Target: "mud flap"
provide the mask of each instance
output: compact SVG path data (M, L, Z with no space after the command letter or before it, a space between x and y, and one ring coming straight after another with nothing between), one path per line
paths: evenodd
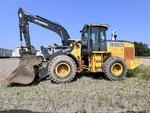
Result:
M8 76L5 78L6 81L10 83L17 83L27 85L25 84L30 84L35 78L37 72L35 71L39 71L34 68L36 67L42 63L42 59L38 59L40 58L34 55L25 55L21 58L20 63L20 65Z

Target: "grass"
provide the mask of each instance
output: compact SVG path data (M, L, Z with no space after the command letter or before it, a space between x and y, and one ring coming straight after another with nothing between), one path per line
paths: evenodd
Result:
M127 77L137 77L144 80L149 81L150 81L150 67L149 67L141 66L143 67L139 67L133 70L129 70L127 73Z
M80 113L86 113L86 111L82 106L80 109Z
M20 94L21 93L17 91L17 94L15 95L19 96Z
M127 75L127 77L135 77L141 72L141 68L137 67L139 68L137 68L133 70L128 70Z
M150 79L150 73L145 73L145 71L141 77L141 79L143 79L147 81L149 81Z

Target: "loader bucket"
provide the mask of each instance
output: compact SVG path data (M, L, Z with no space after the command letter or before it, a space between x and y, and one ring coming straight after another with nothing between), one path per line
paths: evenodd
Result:
M9 82L10 83L17 83L27 85L25 84L30 84L35 78L37 72L36 72L37 70L35 69L35 65L36 67L42 63L42 59L38 59L40 58L34 55L24 55L21 59L19 65L10 75L5 78L5 80Z

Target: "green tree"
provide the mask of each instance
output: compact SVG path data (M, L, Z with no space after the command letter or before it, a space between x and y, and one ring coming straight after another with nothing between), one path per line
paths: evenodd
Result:
M134 42L135 48L135 52L136 56L150 56L150 48L148 48L148 45L144 43L140 42Z

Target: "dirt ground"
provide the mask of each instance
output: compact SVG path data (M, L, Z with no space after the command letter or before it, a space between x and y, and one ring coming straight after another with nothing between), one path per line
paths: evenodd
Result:
M9 73L18 66L19 60L20 59L14 58L1 58L0 61L0 76L3 76L1 75Z
M87 74L78 76L77 80L67 84L58 84L52 83L48 80L43 80L38 84L34 84L26 86L16 85L10 85L0 82L0 113L79 113L84 111L84 110L88 113L128 113L141 112L146 113L150 112L150 81L146 81L135 77L131 77L121 81L109 81L104 78L102 74L96 75L98 76ZM0 76L1 76L10 72L17 67L19 60L17 59L0 59ZM143 66L150 66L150 59L142 59L143 63L142 67Z
M150 57L148 58L143 58L141 59L144 66L150 66Z

